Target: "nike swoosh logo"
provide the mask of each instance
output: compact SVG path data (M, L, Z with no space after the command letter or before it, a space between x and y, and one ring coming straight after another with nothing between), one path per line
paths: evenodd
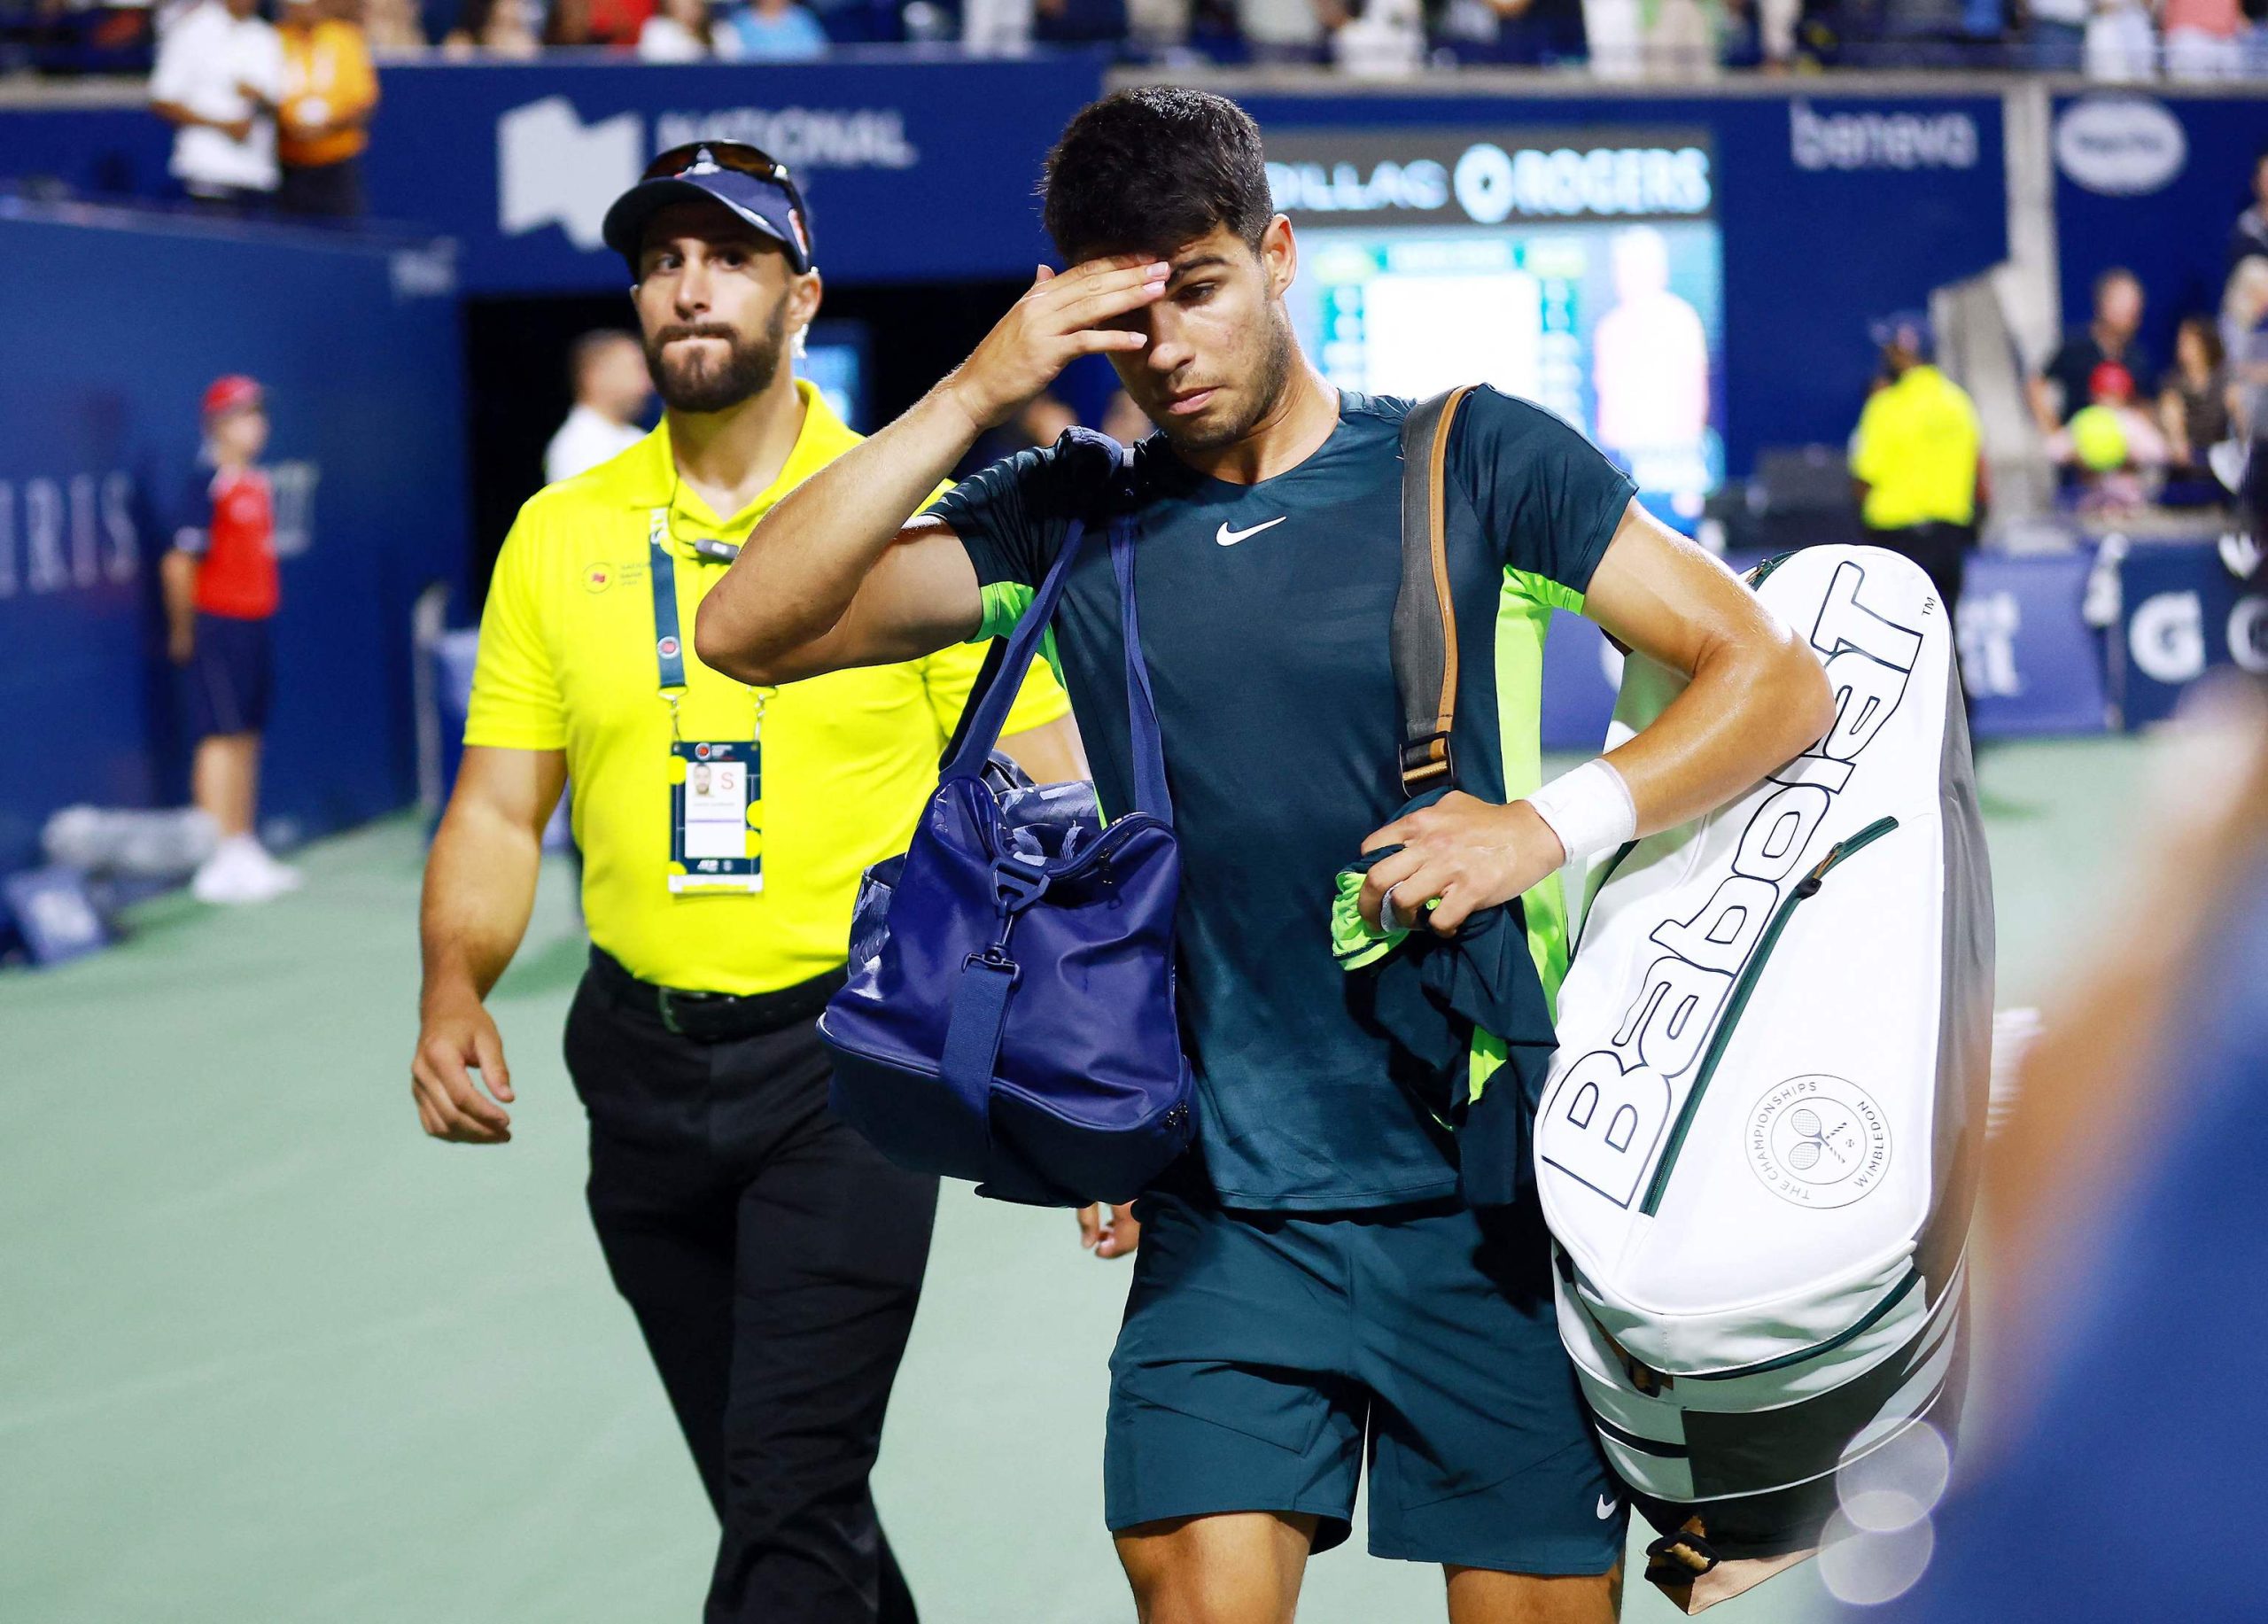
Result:
M1601 1496L1596 1504L1596 1515L1598 1519L1604 1520L1612 1517L1617 1508L1617 1503L1615 1499L1606 1496Z
M1242 540L1282 523L1287 519L1287 514L1244 530L1231 531L1224 521L1218 528L1216 539L1218 545L1224 547L1233 546Z

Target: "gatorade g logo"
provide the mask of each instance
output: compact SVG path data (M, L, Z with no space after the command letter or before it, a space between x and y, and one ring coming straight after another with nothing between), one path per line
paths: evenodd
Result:
M1822 661L1836 698L1837 719L1826 737L1767 781L1780 786L1751 812L1728 873L1697 912L1658 925L1649 937L1660 949L1607 1046L1584 1054L1564 1073L1542 1107L1541 1159L1619 1207L1630 1208L1661 1149L1679 1092L1674 1084L1689 1078L1718 1025L1736 982L1782 900L1818 858L1809 850L1837 794L1848 785L1857 758L1897 711L1922 646L1922 633L1877 614L1860 601L1867 571L1855 561L1837 568L1808 640Z
M2144 600L2132 612L2128 629L2129 651L2135 666L2154 680L2173 686L2187 682L2202 675L2209 660L2201 595L2194 591L2159 594Z

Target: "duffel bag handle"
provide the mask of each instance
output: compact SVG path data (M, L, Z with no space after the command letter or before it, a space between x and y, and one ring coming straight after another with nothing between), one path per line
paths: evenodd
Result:
M965 715L958 747L944 763L941 778L979 774L998 742L1064 590L1070 570L1084 538L1085 522L1076 516L1070 520L1060 552L1030 604L1024 610L996 667L987 661L991 676Z
M1162 754L1161 738L1146 662L1141 649L1135 576L1135 537L1132 519L1122 516L1111 524L1110 548L1120 594L1130 722L1130 740L1137 809L1171 827L1173 812Z
M1108 447L1121 478L1110 493L1110 547L1120 596L1135 807L1171 827L1173 815L1152 685L1141 649L1134 573L1135 526L1123 507L1127 483L1131 478L1133 451L1086 430L1067 431L1086 443ZM978 773L998 742L1007 715L1059 605L1086 529L1083 517L1072 517L1058 556L997 661L988 658L954 749L944 765L941 777Z

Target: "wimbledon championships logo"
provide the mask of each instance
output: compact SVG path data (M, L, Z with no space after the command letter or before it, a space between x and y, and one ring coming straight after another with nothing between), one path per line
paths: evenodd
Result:
M1838 1208L1856 1202L1878 1186L1890 1164L1891 1145L1886 1116L1873 1097L1854 1084L1833 1076L1812 1075L1789 1079L1768 1089L1751 1114L1744 1145L1749 1165L1767 1188L1791 1203L1818 1208Z

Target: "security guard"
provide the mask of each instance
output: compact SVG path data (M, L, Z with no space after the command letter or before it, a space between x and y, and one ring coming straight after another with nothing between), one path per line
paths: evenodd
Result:
M1952 621L1961 595L1967 551L1976 545L1981 462L1979 418L1969 394L1932 364L1933 338L1928 318L1909 311L1876 322L1871 330L1888 380L1869 398L1852 438L1850 469L1860 492L1861 517L1869 541L1914 560L1929 574Z
M481 1002L517 948L532 907L543 825L570 781L593 953L566 1029L566 1061L591 1122L590 1208L615 1283L633 1309L724 1529L706 1619L782 1624L913 1620L914 1608L877 1522L867 1481L928 1249L936 1184L893 1169L825 1109L828 1068L813 1022L843 974L852 899L864 867L905 847L978 668L967 649L775 688L749 688L704 667L690 646L695 611L757 520L801 480L858 441L786 361L822 295L801 200L786 170L752 148L718 143L665 152L607 216L606 241L630 261L647 359L667 409L662 427L618 456L531 500L501 551L485 610L462 772L428 861L422 923L424 975L413 1092L426 1131L459 1143L506 1143L514 1098L497 1030ZM1063 695L1042 670L1019 697L1011 749L1043 781L1083 773Z

